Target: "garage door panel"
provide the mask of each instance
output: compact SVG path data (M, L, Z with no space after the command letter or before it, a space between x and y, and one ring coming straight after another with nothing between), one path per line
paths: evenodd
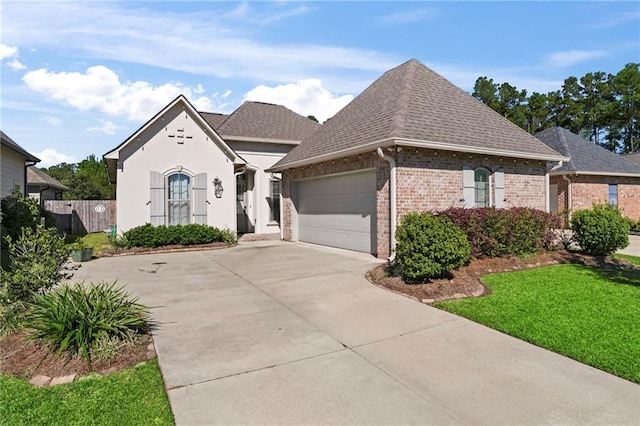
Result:
M361 173L327 177L298 183L298 209L299 219L298 223L299 239L308 242L359 251L374 253L376 248L375 240L376 230L376 180L375 171Z

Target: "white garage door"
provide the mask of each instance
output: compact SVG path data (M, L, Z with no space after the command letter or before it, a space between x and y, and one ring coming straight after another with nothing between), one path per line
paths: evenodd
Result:
M376 253L376 176L375 171L368 171L359 173L334 176L298 182L298 237L300 241L371 253Z

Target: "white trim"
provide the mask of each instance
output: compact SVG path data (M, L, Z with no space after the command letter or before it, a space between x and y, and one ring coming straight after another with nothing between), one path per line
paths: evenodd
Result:
M389 146L407 146L411 147L435 149L439 150L472 153L513 158L517 158L546 161L570 161L569 157L542 154L526 153L514 151L501 150L483 147L475 147L456 145L447 143L430 141L395 138L387 138L355 147L296 161L277 167L272 167L266 171L281 171L316 163L368 152L373 149L382 148Z
M589 175L598 176L602 176L631 177L640 178L640 173L631 173L619 172L611 171L613 172L590 171L565 171L567 172L550 173L551 176L585 176Z

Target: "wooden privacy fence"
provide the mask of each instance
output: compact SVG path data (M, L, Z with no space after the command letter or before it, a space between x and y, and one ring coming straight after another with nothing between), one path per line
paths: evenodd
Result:
M82 234L105 231L116 223L116 200L46 200L43 207L55 217L55 226L60 233Z

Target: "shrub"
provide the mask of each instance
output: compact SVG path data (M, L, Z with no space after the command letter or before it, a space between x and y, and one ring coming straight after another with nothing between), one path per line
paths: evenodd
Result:
M46 341L59 354L63 351L78 353L86 359L90 369L92 352L96 348L104 346L105 342L114 338L124 342L131 338L132 333L139 334L147 331L149 326L150 312L149 308L140 304L121 288L115 288L115 282L85 286L83 282L72 285L66 284L42 295L38 295L30 305L30 314L24 319L24 325L29 331L29 339Z
M468 262L470 255L470 246L464 233L447 217L428 214L410 213L403 217L401 225L397 228L396 237L397 241L395 262L404 280L408 282L418 282L426 279L440 277Z
M49 289L60 282L65 276L59 271L69 255L69 250L62 237L58 235L54 229L46 229L38 224L35 229L23 228L21 235L14 241L12 237L7 237L9 256L9 268L1 272L2 281L0 285L5 300L0 301L4 304L12 303L16 301L30 301L35 294Z
M571 222L574 238L577 243L585 253L593 255L609 255L622 248L628 246L629 242L629 223L623 218L618 209L608 204L596 205L590 210L579 210L574 213Z
M476 208L472 209L456 208L451 208L438 213L439 216L445 216L452 220L466 235L471 247L473 257L478 258L528 254L551 248L556 238L552 230L560 226L560 217L539 210L528 208L497 209L493 208Z
M127 231L123 234L123 238L128 248L137 247L151 248L172 245L188 245L203 244L217 242L222 242L231 243L235 242L235 234L227 229L221 230L217 228L199 224L160 226L153 226L150 224L146 224Z
M44 217L47 223L50 224L52 220L51 214L42 208L35 199L23 195L15 192L10 195L3 197L0 201L0 210L3 214L0 222L3 230L3 236L15 239L19 238L24 227L35 231L36 226L40 224L40 218Z

